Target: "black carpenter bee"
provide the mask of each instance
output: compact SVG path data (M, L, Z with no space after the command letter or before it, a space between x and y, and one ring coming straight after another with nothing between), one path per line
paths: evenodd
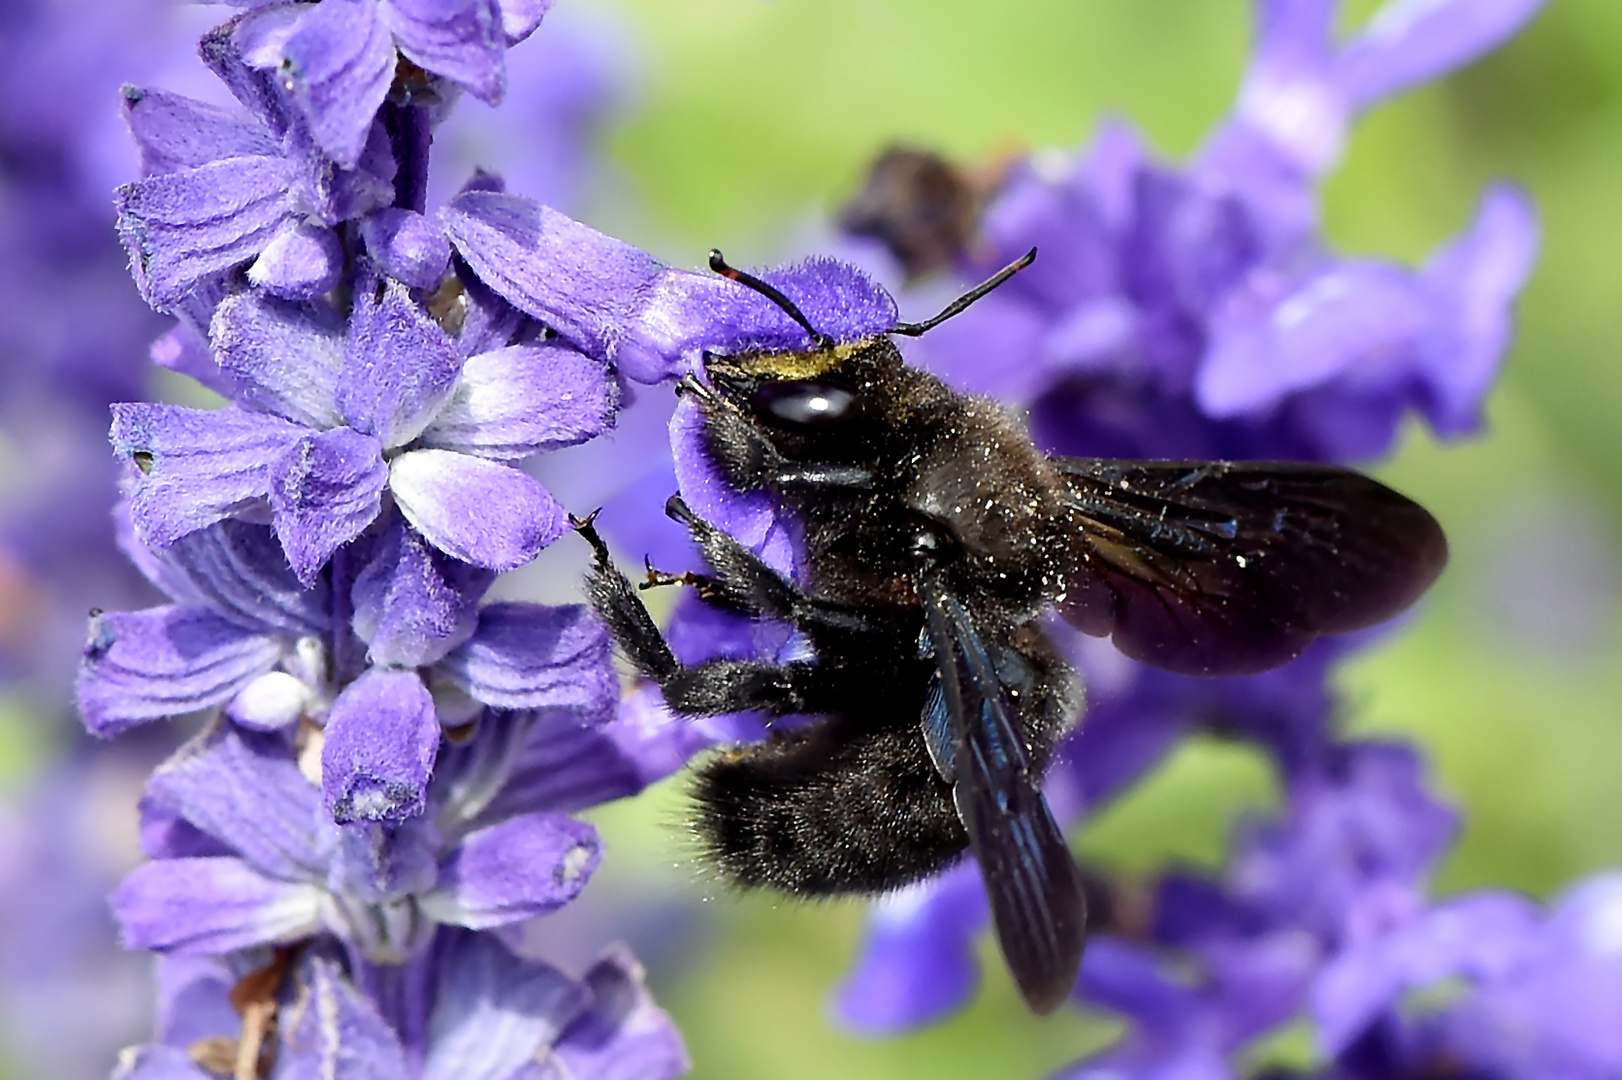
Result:
M1375 480L1340 467L1278 462L1132 461L1050 457L1037 448L1020 421L993 402L959 393L905 362L888 334L916 335L958 312L1031 261L1034 251L928 320L848 343L821 334L782 291L711 256L712 269L767 296L811 336L812 349L705 355L704 377L681 382L701 407L710 456L736 491L765 490L802 528L807 583L799 587L673 497L666 510L690 529L712 572L674 577L650 570L647 585L686 581L708 602L749 616L790 621L811 642L813 659L787 663L723 659L686 667L676 660L629 580L614 568L590 521L575 523L597 551L588 593L636 671L659 685L671 710L695 716L742 710L819 716L815 722L712 757L696 772L694 829L707 856L728 880L800 896L883 893L938 873L969 849L980 865L1001 950L1030 1009L1048 1013L1074 985L1087 930L1082 877L1038 787L1045 768L1081 708L1078 681L1040 624L1049 609L1135 658L1172 671L1217 676L1261 671L1291 660L1315 637L1367 627L1404 609L1437 577L1447 557L1444 534L1429 512Z

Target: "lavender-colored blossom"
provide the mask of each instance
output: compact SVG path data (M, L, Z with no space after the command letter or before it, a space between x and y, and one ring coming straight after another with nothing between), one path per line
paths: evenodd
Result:
M335 551L360 536L382 513L386 490L413 528L440 551L456 559L496 571L518 567L563 533L565 514L542 486L504 462L590 438L605 429L613 410L613 392L602 366L559 344L521 342L467 358L398 282L364 279L347 322L321 302L292 303L251 291L229 297L215 311L211 336L222 374L236 385L240 404L213 412L159 405L124 405L115 411L114 448L141 468L132 496L136 529L144 542L161 550L197 529L252 508L268 513L299 580L310 584Z
M273 1047L251 1041L228 996L245 974L230 963L165 960L164 1013L157 1043L128 1050L113 1076L130 1080L205 1080L214 1074L206 1065L230 1067L245 1046L276 1062L274 1076L398 1077L419 1080L477 1077L495 1080L608 1080L624 1077L665 1080L688 1070L686 1053L670 1020L647 996L639 965L621 948L612 948L578 980L543 962L516 955L492 936L442 929L417 959L387 969L323 951L312 951L301 957L267 1002L277 1020Z

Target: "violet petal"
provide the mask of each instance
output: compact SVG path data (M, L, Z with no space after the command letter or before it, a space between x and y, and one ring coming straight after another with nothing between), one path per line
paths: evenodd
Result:
M276 666L284 648L275 638L253 633L206 610L187 606L169 606L134 612L114 612L94 616L77 684L78 705L87 728L95 735L109 737L137 724L179 715L224 702L254 678Z
M1223 418L1261 411L1285 396L1321 384L1355 369L1360 382L1400 379L1414 360L1420 340L1435 324L1437 299L1414 275L1398 267L1372 262L1335 263L1297 283L1285 295L1236 306L1215 324L1209 355L1196 375L1195 394L1200 407L1211 417Z
M216 954L301 938L320 928L321 890L315 885L277 881L263 875L236 857L170 859L144 864L127 876L112 896L111 903L128 948L196 954Z
M380 439L386 450L401 446L418 436L453 392L461 362L453 342L399 283L388 282L380 299L369 294L358 297L351 317L348 349L338 385L338 402L351 427Z
M568 709L578 724L596 726L613 717L620 687L612 666L612 643L603 625L588 609L577 605L551 607L524 603L496 603L479 609L477 630L468 641L445 658L436 669L477 700L498 709Z
M273 236L247 271L248 280L276 296L291 300L307 300L326 294L337 284L344 268L345 254L336 232L317 221L289 221Z
M975 953L976 940L989 921L985 893L976 865L970 860L937 877L884 896L872 906L861 955L838 992L834 1006L839 1019L852 1030L865 1035L889 1035L935 1021L960 1007L972 994L979 981L979 967Z
M584 442L611 427L615 405L615 384L602 364L559 342L512 346L474 356L465 361L454 394L423 433L420 444L497 460L510 460Z
M319 880L325 869L325 857L318 845L319 792L300 771L295 752L285 737L243 731L226 723L202 739L186 745L159 768L148 785L149 797L172 807L193 825L226 843L257 870L273 878L290 881Z
M666 271L664 265L641 250L605 235L536 202L506 193L472 190L457 195L440 215L452 244L478 277L513 305L545 323L594 359L608 360Z
M422 1080L508 1080L534 1061L581 1010L588 999L583 987L548 965L516 956L492 934L457 934L446 948L434 1008L428 1027L428 1053L421 1072Z
M140 152L143 177L199 167L229 158L278 156L280 149L264 128L240 111L229 110L171 92L125 86L122 93L123 112Z
M497 0L383 0L382 17L393 33L400 51L420 67L467 87L479 99L492 106L500 103L505 86L504 58L506 37Z
M468 833L442 863L438 888L419 899L424 912L438 921L476 929L488 929L553 911L575 898L600 862L599 844L594 828L562 814L531 812Z
M136 531L143 543L161 550L191 532L231 516L270 494L270 463L306 433L305 429L276 417L234 408L202 410L160 404L114 404L111 437L115 453L141 468L130 502Z
M324 803L336 820L398 823L423 811L425 788L432 771L441 735L431 696L415 672L373 668L364 673L340 694L329 715L322 757Z
M1496 185L1484 193L1470 229L1435 255L1423 271L1425 282L1454 301L1456 345L1431 360L1426 373L1434 401L1427 403L1434 428L1443 435L1464 434L1476 428L1483 402L1503 363L1512 330L1510 308L1530 273L1539 248L1539 230L1535 211L1524 193L1509 185Z
M205 279L252 260L293 215L292 194L297 178L292 164L279 158L241 156L170 174L154 176L121 187L118 192L119 231L143 298L158 310L168 310Z
M1345 48L1334 67L1335 81L1351 105L1360 110L1418 85L1435 80L1497 48L1515 34L1546 4L1541 0L1388 0Z
M457 559L500 572L521 566L559 537L567 528L567 513L540 483L514 468L444 450L428 449L403 453L390 463L389 485L405 518L436 547Z
M437 224L420 214L397 207L388 207L366 215L360 222L360 233L370 256L387 275L413 288L431 290L437 286L448 269L451 253L450 244Z
M343 422L336 400L336 387L344 356L344 328L338 314L325 304L293 303L252 290L227 297L216 310L210 326L210 339L221 370L237 384L236 398L241 403L319 430L337 426Z
M304 438L288 448L271 465L270 503L274 513L274 528L291 565L301 582L313 584L324 564L340 546L356 538L378 515L389 474L377 439L348 428L336 428Z
M592 995L590 1008L570 1025L554 1047L554 1054L574 1077L635 1077L639 1080L672 1080L689 1072L691 1063L679 1032L669 1016L655 1004L645 988L643 970L623 944L614 944L583 978Z
M425 892L433 887L438 876L437 851L441 841L432 824L421 818L414 818L397 825L368 822L356 822L338 826L339 842L326 879L329 891L370 904L384 903L410 894Z
M419 668L436 662L472 635L478 618L478 602L495 577L493 572L458 561L428 545L420 535L396 518L374 546L370 561L356 579L352 593L355 632L368 646L368 659L375 665Z
M196 956L159 956L155 965L158 988L158 1014L155 1026L158 1039L172 1046L185 1047L200 1039L219 1036L235 1037L240 1030L240 1018L229 1002L229 993L235 981L228 964L219 958Z
M728 533L777 571L793 578L798 572L797 530L764 490L740 492L731 487L710 459L702 412L690 395L680 400L669 424L678 488L690 508L700 517Z
M299 18L297 27L285 43L281 73L320 146L341 168L352 169L357 165L374 117L385 98L394 75L396 57L393 42L379 15L376 0L330 0L307 10Z
M165 550L156 554L121 536L121 547L142 567L152 581L178 600L202 605L249 630L278 632L290 636L321 635L329 628L331 607L328 586L322 581L306 589L294 575L272 530L266 526L228 519L187 535Z
M338 963L318 955L311 955L299 966L295 998L279 1011L281 1040L277 1058L276 1074L289 1080L396 1080L412 1075L397 1034L379 1014L373 1002L345 978Z

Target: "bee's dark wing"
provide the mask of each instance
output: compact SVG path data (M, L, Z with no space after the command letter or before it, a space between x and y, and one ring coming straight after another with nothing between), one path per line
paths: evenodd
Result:
M1067 501L1074 518L1066 596L1060 611L1086 633L1111 635L1123 653L1159 667L1189 674L1240 674L1266 670L1295 657L1317 636L1354 630L1385 620L1413 602L1436 578L1446 561L1447 545L1438 522L1422 507L1367 476L1332 466L1275 462L1179 462L1054 458L1068 485Z
M954 782L954 800L984 878L998 943L1026 1003L1037 1013L1048 1013L1067 997L1076 979L1085 938L1085 901L1081 878L1061 832L1041 794L1026 747L990 653L964 608L939 579L927 578L920 586L928 636L933 647L939 678L937 697L933 683L923 718L927 738L938 739L943 708L951 728L952 746L931 748L937 765Z

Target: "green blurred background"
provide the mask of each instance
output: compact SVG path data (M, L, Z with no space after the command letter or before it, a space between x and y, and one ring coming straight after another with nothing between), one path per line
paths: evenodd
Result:
M1438 882L1443 892L1494 884L1549 896L1575 877L1621 861L1622 637L1617 634L1622 455L1622 7L1617 0L1556 0L1518 40L1458 76L1384 106L1361 123L1326 193L1326 233L1339 250L1417 261L1466 222L1483 183L1508 176L1530 188L1545 223L1544 255L1521 304L1519 336L1480 440L1440 446L1415 426L1383 475L1436 511L1454 540L1452 567L1413 623L1340 674L1351 730L1408 734L1430 748L1442 786L1463 806L1468 827ZM1101 117L1124 116L1167 158L1184 157L1229 107L1249 44L1250 8L1240 0L1009 0L993 5L903 0L604 0L639 53L640 93L608 143L626 197L606 200L592 221L679 264L690 265L719 244L737 263L781 258L857 185L869 158L898 137L972 159L1011 145L1078 147ZM887 1042L841 1035L827 1020L826 997L853 955L862 925L860 905L807 906L713 893L684 860L679 780L595 815L613 848L600 888L688 889L712 910L707 945L661 978L656 990L686 1031L699 1077L1036 1077L1102 1043L1114 1029L1074 1013L1039 1021L1025 1014L996 962L975 1005L946 1026ZM1235 815L1273 802L1268 770L1244 749L1197 741L1093 826L1081 846L1117 866L1148 869L1173 857L1216 865ZM1306 1045L1299 1032L1264 1052L1292 1058ZM1350 3L1348 22L1376 5Z

